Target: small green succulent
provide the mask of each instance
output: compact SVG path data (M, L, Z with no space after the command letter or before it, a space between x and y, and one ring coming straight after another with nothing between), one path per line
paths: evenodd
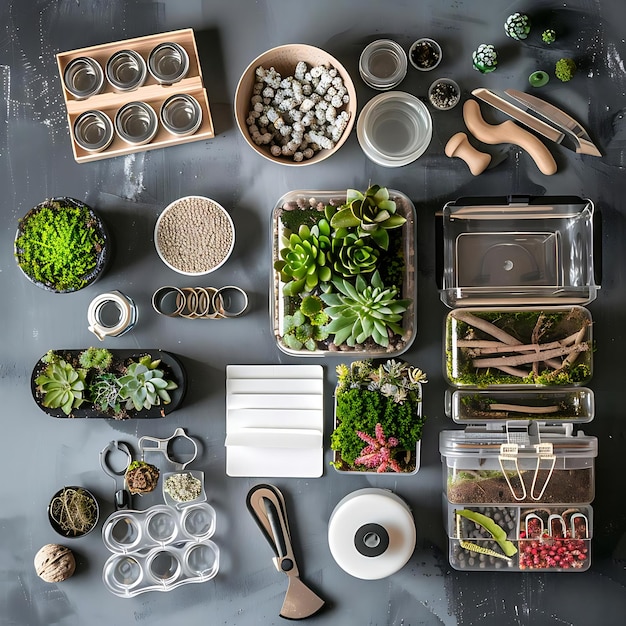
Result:
M348 189L346 202L338 208L331 205L326 207L326 214L330 219L330 226L337 230L335 237L344 238L350 229L356 228L359 237L370 237L382 250L387 250L389 245L389 237L388 230L400 227L406 222L406 218L396 213L397 208L395 201L391 200L388 189L377 184L369 187L364 194L354 189Z
M353 276L363 273L370 273L376 270L379 258L379 250L367 244L368 240L359 237L356 233L352 232L343 237L339 237L335 236L332 240L331 250L332 254L333 268L334 272L346 277Z
M50 408L60 408L66 415L70 415L72 410L79 407L84 402L85 382L85 370L77 369L61 358L51 360L45 369L35 380L39 390L43 393L44 397L42 402L43 406Z
M478 48L472 54L473 65L475 69L482 73L489 73L495 71L498 63L497 52L494 46L490 44L480 44Z
M112 354L107 348L100 348L90 347L79 354L79 361L82 367L89 369L94 369L102 371L108 369L112 362Z
M556 62L555 67L555 74L557 78L563 82L567 82L572 79L577 70L576 64L574 60L570 58L561 58Z
M326 219L321 219L317 224L310 227L304 224L300 226L297 234L287 231L283 239L284 246L280 251L280 259L274 263L274 269L280 272L281 279L285 284L283 288L284 295L291 296L314 289L318 284L328 282L331 278L332 273L328 261L327 254L331 248L331 242L330 237L331 227Z
M312 351L316 349L318 342L329 338L329 333L325 328L330 319L328 315L323 311L323 302L318 296L310 295L303 298L300 308L292 315L285 315L282 339L286 346L294 350L306 349Z
M120 395L121 387L117 375L110 373L98 373L89 385L89 396L93 404L104 412L113 411L117 416L121 411L121 399Z
M372 276L369 285L362 275L358 275L354 284L345 279L339 278L333 279L332 283L338 293L328 293L320 296L327 307L323 310L332 320L326 328L334 337L334 345L340 345L345 342L350 348L362 343L370 337L379 345L386 347L390 344L388 331L400 335L404 332L399 323L403 314L411 303L411 299L397 299L399 291L396 286L386 287L383 283L377 270Z
M516 40L522 40L527 38L531 28L531 24L530 19L527 15L516 12L507 18L504 25L504 29L507 36Z
M555 42L556 40L556 33L554 29L548 29L544 30L541 36L543 42L547 44L551 44Z
M179 386L173 381L165 379L163 370L159 369L160 360L152 360L151 355L146 355L137 362L131 363L128 367L125 375L119 378L120 390L120 399L125 400L127 409L134 408L139 411L143 408L148 409L155 405L168 404L172 401L167 391L175 389Z

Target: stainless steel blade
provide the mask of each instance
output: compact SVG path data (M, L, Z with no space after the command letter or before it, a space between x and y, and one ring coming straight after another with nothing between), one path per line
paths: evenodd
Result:
M553 127L502 98L498 94L491 90L483 88L479 88L472 91L472 95L487 103L538 133L556 143L561 143L566 135Z
M594 145L585 129L576 120L560 109L544 100L530 94L513 89L506 89L505 93L551 122L563 130L576 146L576 152L593 156L603 156L598 148Z

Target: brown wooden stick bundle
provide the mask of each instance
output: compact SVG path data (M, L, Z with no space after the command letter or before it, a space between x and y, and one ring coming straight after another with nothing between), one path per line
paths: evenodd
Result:
M452 317L469 325L479 329L496 338L508 345L520 345L522 342L516 339L508 333L488 321L478 317L466 311L452 311L450 314Z
M523 354L512 356L473 359L472 365L477 368L500 367L503 365L516 367L515 366L532 363L538 361L544 361L569 354L572 352L582 352L588 350L588 344L582 341L580 344L567 347L563 347L527 354Z
M542 406L544 407L509 404L505 403L494 403L488 406L490 411L503 411L536 414L548 414L557 412L559 409L558 405Z

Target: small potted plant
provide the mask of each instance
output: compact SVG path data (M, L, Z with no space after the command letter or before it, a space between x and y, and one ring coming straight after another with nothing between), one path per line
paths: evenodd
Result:
M186 388L186 375L181 362L172 353L156 350L149 353L126 350L110 350L92 347L84 350L49 350L36 364L32 372L31 386L34 399L40 408L53 417L111 417L115 419L163 417L177 408L182 401Z
M422 412L422 385L427 382L425 373L403 361L390 359L377 364L371 359L355 361L349 366L342 364L337 366L338 379L335 391L335 429L331 435L331 447L335 453L332 465L340 472L415 473L419 468L419 455L424 419Z
M58 293L75 292L91 284L101 276L110 258L110 247L109 236L103 221L90 207L75 199L64 197L48 199L33 208L19 221L14 244L14 253L18 266L28 279L41 288Z

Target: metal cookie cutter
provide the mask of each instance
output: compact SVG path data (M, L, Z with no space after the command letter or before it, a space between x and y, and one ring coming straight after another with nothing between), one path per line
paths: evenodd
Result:
M173 466L175 471L163 474L163 496L166 503L179 509L199 502L203 502L207 500L204 484L204 471L188 470L187 466L197 458L198 448L196 441L187 435L183 428L178 427L169 438L160 438L144 436L139 439L138 445L143 457L146 453L155 452L163 454L168 462ZM200 489L197 497L182 500L175 498L168 489L168 480L175 475L179 475L195 484ZM176 460L172 457L173 441L180 438L190 441L193 447L192 457L183 462Z
M106 336L116 337L120 336L132 329L136 322L137 318L137 309L133 300L119 291L116 290L111 292L100 294L93 299L88 308L87 316L89 325L88 328L102 342ZM117 319L111 324L103 318L104 311L110 304L117 309Z
M132 454L127 444L115 440L110 442L99 454L100 464L104 472L114 480L115 488L114 502L116 510L126 510L131 508L131 494L125 487L125 481L124 476L132 460ZM127 458L125 466L119 472L112 466L108 455L116 450L121 451ZM120 477L122 477L122 486L118 488L118 482Z

